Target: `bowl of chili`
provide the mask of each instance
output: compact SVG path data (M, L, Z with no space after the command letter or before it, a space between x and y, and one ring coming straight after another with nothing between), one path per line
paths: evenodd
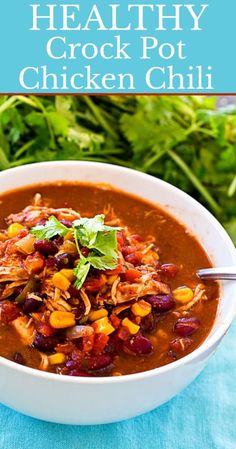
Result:
M234 318L236 309L235 302L236 291L233 283L200 283L195 274L197 269L214 265L227 266L236 264L235 248L224 229L206 209L182 191L158 179L129 169L98 163L64 161L36 164L8 170L0 174L2 190L0 197L0 322L0 381L1 401L16 410L39 419L68 424L98 424L118 421L142 414L164 403L183 389L200 373L215 350Z

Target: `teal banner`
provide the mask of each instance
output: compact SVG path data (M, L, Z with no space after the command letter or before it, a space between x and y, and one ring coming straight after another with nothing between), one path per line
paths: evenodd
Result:
M173 0L152 1L122 0L59 0L19 0L0 3L0 36L1 40L0 53L1 66L0 77L0 93L65 93L87 93L128 94L147 93L153 94L170 93L203 93L207 94L224 93L236 93L235 35L236 1L206 0Z

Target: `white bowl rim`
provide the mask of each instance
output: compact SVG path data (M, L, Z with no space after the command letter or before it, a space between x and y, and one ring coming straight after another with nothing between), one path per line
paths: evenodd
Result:
M229 328L234 319L236 312L236 305L233 306L231 312L228 312L227 317L218 329L211 335L197 348L192 352L178 360L157 368L133 374L110 377L75 377L51 373L38 370L33 368L20 365L12 361L0 356L0 363L7 367L28 375L32 374L34 376L51 381L55 381L68 383L97 385L95 384L108 384L139 381L145 379L157 376L186 364L190 363L208 351L216 344L220 341ZM116 165L99 162L81 161L59 161L41 162L8 169L0 172L0 178L15 173L22 173L33 168L40 167L62 166L74 167L76 165L82 167L91 166L96 167L100 166L117 172L124 171L131 174L135 174L141 178L156 180L160 185L164 185L172 191L178 193L183 199L188 199L204 213L210 222L214 225L221 236L224 240L228 250L236 263L236 253L234 245L226 231L214 216L202 205L196 200L186 193L178 188L160 179L133 169L128 168ZM33 184L23 184L12 189L4 190L6 192L27 186L39 184L41 181L37 181ZM65 182L70 180L65 178ZM58 181L63 181L63 179L58 179ZM50 181L45 182L50 183ZM92 184L92 182L87 183Z

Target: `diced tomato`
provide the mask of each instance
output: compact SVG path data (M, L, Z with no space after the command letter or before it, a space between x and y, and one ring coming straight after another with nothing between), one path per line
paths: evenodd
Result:
M91 336L83 337L83 352L91 352L93 348L94 344L94 335L89 335Z
M102 333L97 333L99 334L95 334L93 349L93 354L96 355L102 353L109 340L109 336L106 335Z
M0 321L1 321L6 324L10 323L11 322L20 316L20 312L16 305L11 302L7 300L0 303Z
M117 234L117 240L119 248L121 248L125 245L126 241L125 243L125 237L123 231L118 231Z
M17 239L20 240L22 238L27 236L29 232L28 231L27 229L22 229L17 235Z
M84 285L85 290L89 292L96 292L100 290L106 283L106 279L102 277L98 278L92 278L87 280Z
M105 274L106 273L108 275L113 275L120 274L124 272L124 267L120 264L118 264L116 268L113 270L106 270Z
M134 282L137 279L141 277L142 273L139 271L135 269L131 269L133 268L129 269L124 273L124 278L125 276L126 281L130 282Z
M118 329L119 325L120 327L121 320L115 315L110 315L109 319L110 319L112 326L116 329Z
M37 331L45 337L49 337L54 335L55 333L55 329L50 326L49 324L45 323L40 323L37 328Z
M37 252L33 255L28 255L24 263L25 268L29 274L34 274L39 273L44 269L45 265L45 259Z
M64 344L58 344L55 349L56 349L57 352L67 354L73 353L71 352L75 349L75 345L71 342L68 342Z
M118 336L121 340L125 341L129 339L131 335L128 328L124 326L121 326L118 332Z

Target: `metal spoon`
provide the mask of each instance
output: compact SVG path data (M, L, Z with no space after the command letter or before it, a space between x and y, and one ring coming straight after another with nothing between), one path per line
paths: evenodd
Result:
M210 268L197 270L196 274L200 279L205 280L236 280L236 267L223 267L219 268Z

